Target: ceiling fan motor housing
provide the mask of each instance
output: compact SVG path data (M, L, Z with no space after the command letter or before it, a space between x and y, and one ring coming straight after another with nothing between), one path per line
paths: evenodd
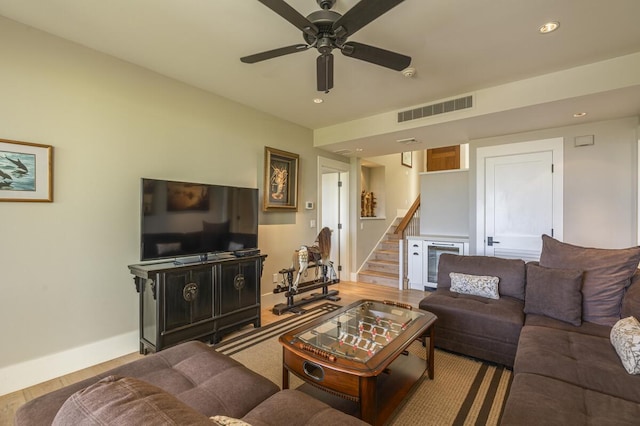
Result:
M315 25L319 30L316 36L303 32L303 38L308 44L317 48L322 53L327 53L336 47L340 47L347 39L336 37L335 33L333 29L333 25L342 15L336 12L329 10L319 10L313 12L307 16L307 19Z

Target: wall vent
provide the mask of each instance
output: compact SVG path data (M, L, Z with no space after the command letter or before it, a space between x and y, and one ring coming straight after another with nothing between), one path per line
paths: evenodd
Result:
M415 109L398 112L398 123L431 116L460 110L470 108L473 106L473 96L467 96L442 102L421 107Z

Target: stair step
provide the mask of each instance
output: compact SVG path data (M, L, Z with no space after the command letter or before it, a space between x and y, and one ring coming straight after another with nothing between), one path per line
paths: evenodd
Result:
M381 272L368 270L363 270L358 275L358 281L367 283L378 284L387 286L397 288L398 284L398 275L394 274Z
M392 261L394 260L382 260L374 259L368 261L366 266L367 270L382 272L392 273L398 276L399 272L399 264L398 260Z
M397 250L377 250L373 252L372 260L379 260L398 261L399 257L399 251Z
M381 241L378 247L382 250L387 250L391 251L394 250L398 251L398 241L387 240L385 241Z

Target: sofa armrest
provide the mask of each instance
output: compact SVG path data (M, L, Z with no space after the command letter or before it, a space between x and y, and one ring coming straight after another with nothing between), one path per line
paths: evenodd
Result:
M631 283L627 288L623 297L621 309L621 317L624 318L629 316L633 316L640 320L640 270L637 270L631 279Z

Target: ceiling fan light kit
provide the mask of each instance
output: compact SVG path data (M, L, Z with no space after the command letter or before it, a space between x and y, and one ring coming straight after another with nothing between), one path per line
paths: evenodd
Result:
M320 55L317 59L317 90L327 93L333 88L333 50L338 49L346 56L371 63L405 73L411 62L411 57L365 44L347 41L349 37L365 26L396 6L404 0L362 0L343 15L330 9L335 5L336 0L315 0L321 9L313 12L305 17L283 0L257 0L264 5L301 30L303 38L306 44L297 44L242 57L240 61L250 64L285 55L305 51L310 48L316 48ZM416 72L414 68L411 76Z

